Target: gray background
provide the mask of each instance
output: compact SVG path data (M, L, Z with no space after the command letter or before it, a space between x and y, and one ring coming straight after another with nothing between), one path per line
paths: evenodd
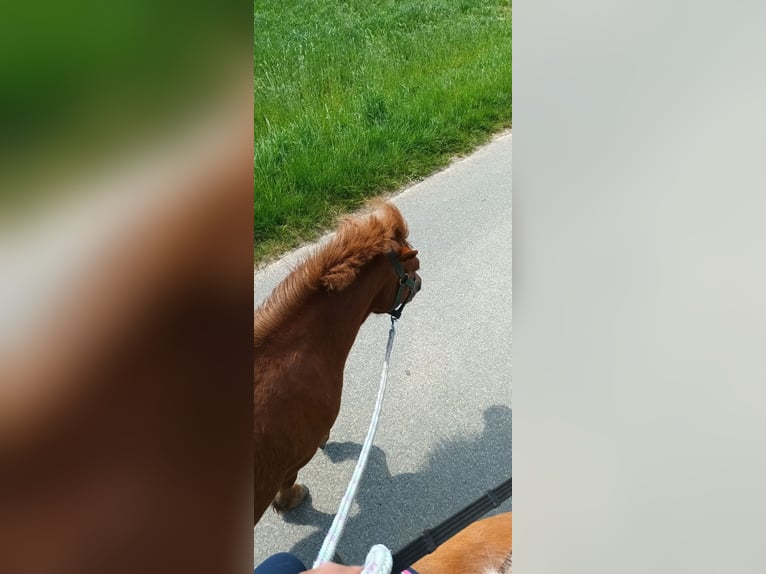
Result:
M514 448L514 574L693 572L737 574L766 572L763 556L766 471L766 417L764 409L766 374L766 54L766 3L753 1L728 3L663 1L636 2L535 0L514 5Z
M362 563L371 545L382 542L395 552L426 529L434 526L511 476L511 134L507 134L441 172L393 198L409 223L411 243L420 253L423 288L398 323L381 420L368 464L338 550L345 563ZM366 433L376 397L390 321L387 316L371 316L362 328L347 363L342 407L325 452L320 451L298 477L310 488L311 500L282 519L269 509L254 530L254 556L256 565L273 553L290 550L310 566L315 558L345 490ZM305 251L300 250L255 274L255 304L259 304ZM509 500L489 515L512 509Z

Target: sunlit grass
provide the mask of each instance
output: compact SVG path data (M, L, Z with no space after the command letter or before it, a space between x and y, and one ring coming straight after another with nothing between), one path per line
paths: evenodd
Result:
M347 0L255 1L254 34L255 111L254 232L256 262L315 236L339 212L354 208L367 198L428 175L448 162L451 156L468 151L495 132L510 125L512 116L511 41L511 2L478 0L380 1Z

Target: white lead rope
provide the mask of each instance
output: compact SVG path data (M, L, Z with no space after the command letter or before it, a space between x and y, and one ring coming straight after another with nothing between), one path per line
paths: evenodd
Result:
M323 564L331 561L344 527L368 458L375 435L382 405L386 382L389 363L395 332L395 318L392 317L385 357L382 370L377 400L371 422L355 468L348 486L332 524L325 538L322 546L312 568L317 568ZM369 551L362 574L389 573L391 568L392 560L390 551L384 545L376 545Z

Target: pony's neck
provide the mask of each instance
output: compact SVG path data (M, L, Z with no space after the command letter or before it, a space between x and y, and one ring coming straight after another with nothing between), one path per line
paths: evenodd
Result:
M366 265L360 272L356 280L344 290L338 293L319 292L307 307L303 315L308 324L316 332L323 334L319 344L323 346L327 352L320 354L329 362L342 369L362 325L372 311L373 304L390 270L379 258ZM396 281L392 275L391 282Z

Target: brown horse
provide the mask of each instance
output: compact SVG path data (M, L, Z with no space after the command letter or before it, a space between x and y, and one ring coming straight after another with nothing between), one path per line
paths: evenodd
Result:
M308 491L306 487L296 483L297 473L326 442L340 408L345 362L360 328L370 313L399 312L420 288L418 252L407 243L408 227L400 212L392 203L382 203L370 215L346 218L333 238L304 261L278 285L254 316L254 524L258 521L270 503L278 513L299 506Z
M435 551L416 562L411 568L419 574L511 574L512 544L512 512L506 512L474 522L440 546Z

